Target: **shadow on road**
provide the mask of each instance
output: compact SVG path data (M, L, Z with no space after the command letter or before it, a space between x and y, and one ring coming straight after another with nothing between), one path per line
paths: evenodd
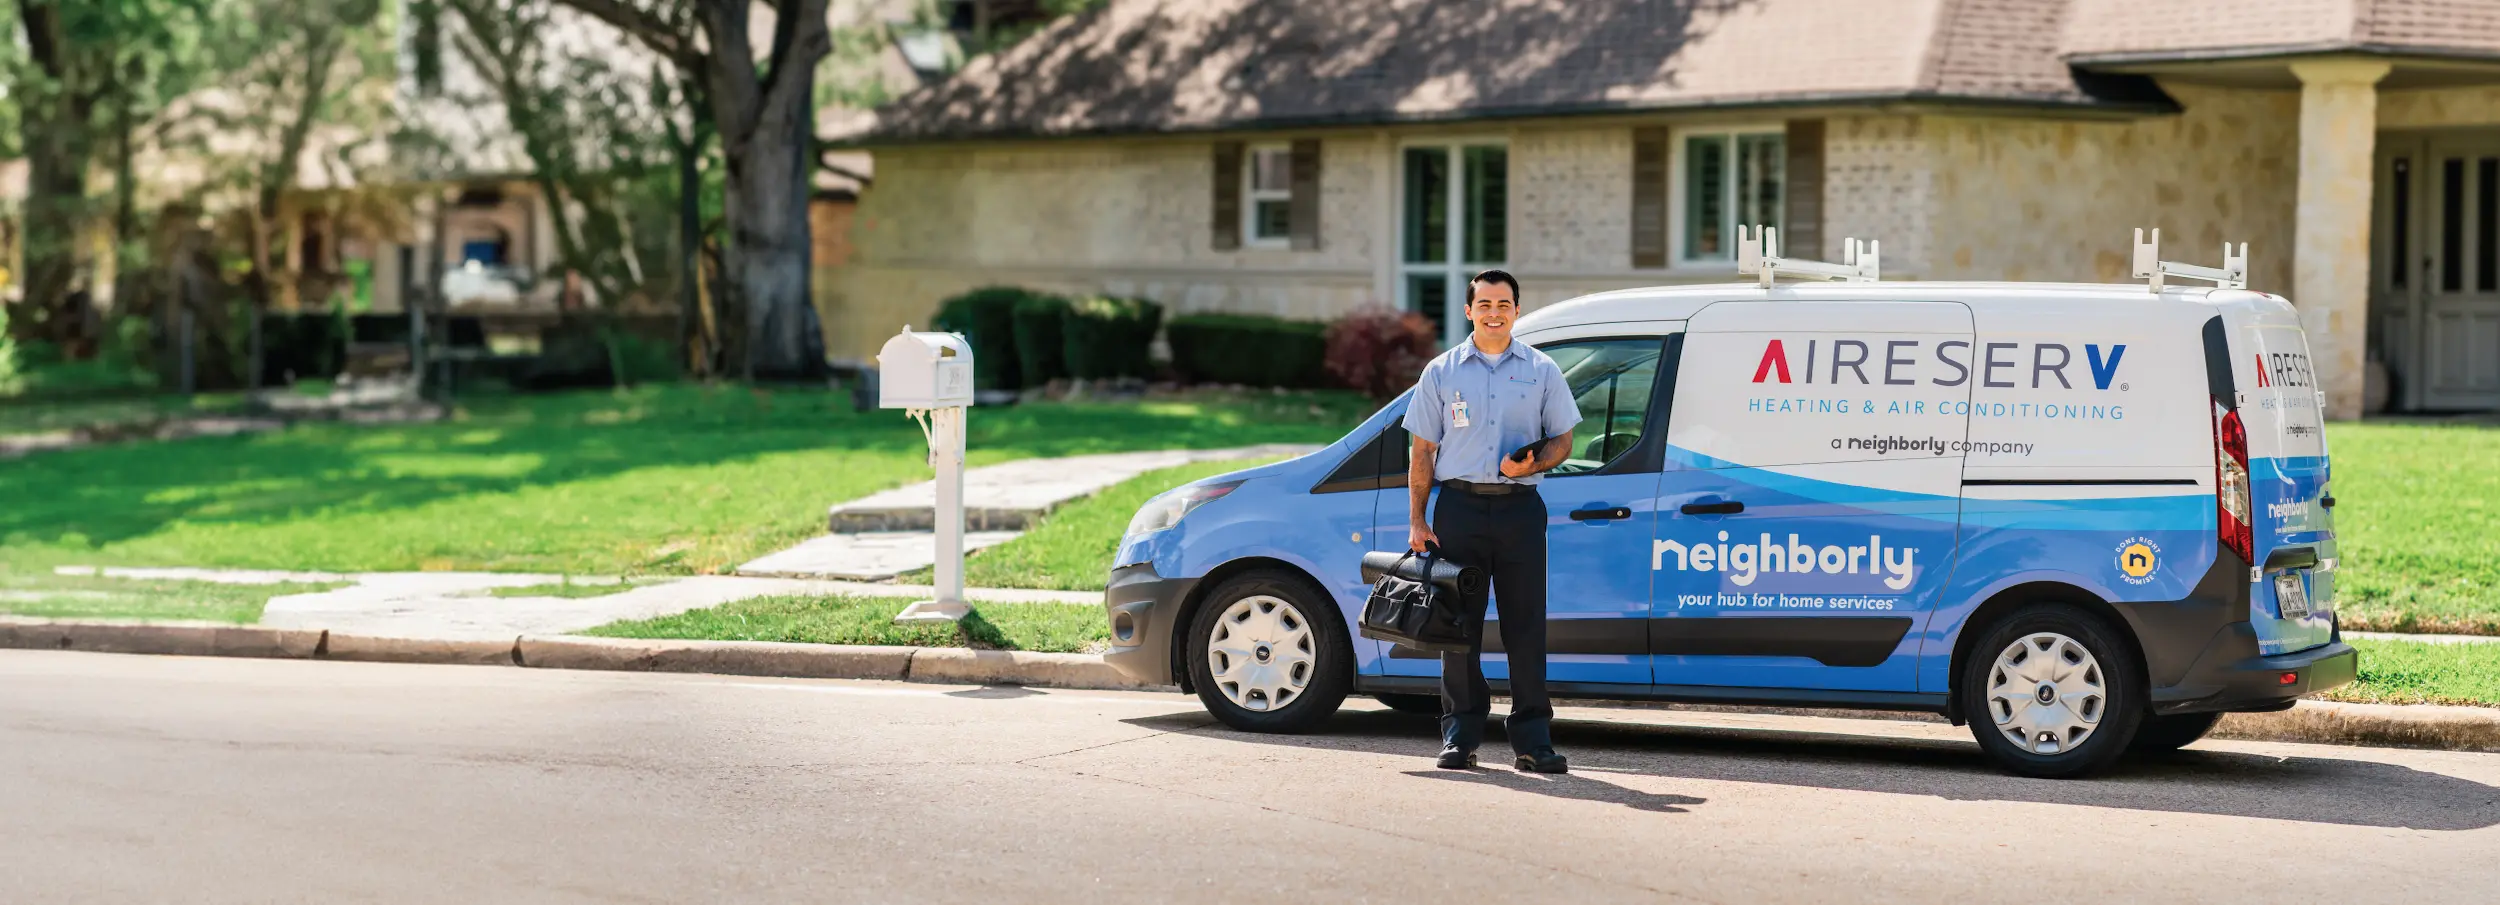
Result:
M2162 757L2130 760L2095 778L2078 781L2038 780L2006 775L1988 762L1972 742L1840 734L1558 719L1553 730L1558 747L1573 758L1574 770L1928 796L1967 801L2011 801L2425 830L2470 830L2500 825L2500 788L2461 778L2355 757L2286 757L2193 749ZM1260 744L1366 752L1426 759L1437 752L1437 727L1431 716L1369 710L1340 712L1319 734L1286 736L1233 732L1199 712L1129 719L1132 725ZM1489 771L1418 770L1408 775L1480 783L1556 796L1620 802L1639 809L1676 812L1675 805L1701 803L1681 796L1648 796L1659 802L1636 801L1643 794L1597 781L1556 783L1510 773L1496 718L1487 747Z
M1685 806L1704 804L1707 799L1681 795L1642 792L1579 774L1547 775L1515 772L1506 764L1497 763L1466 771L1432 769L1404 773L1412 777L1477 784L1528 792L1564 799L1619 804L1637 810L1661 813L1689 813Z

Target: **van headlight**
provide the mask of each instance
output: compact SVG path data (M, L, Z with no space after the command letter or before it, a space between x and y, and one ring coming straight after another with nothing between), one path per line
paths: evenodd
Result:
M1124 533L1124 541L1165 530L1175 526L1190 512L1206 503L1225 496L1241 485L1242 480L1217 483L1189 485L1166 492L1148 501L1135 515Z

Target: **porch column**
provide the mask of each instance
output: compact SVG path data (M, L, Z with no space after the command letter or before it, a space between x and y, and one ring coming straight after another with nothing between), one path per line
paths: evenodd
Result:
M2375 125L2376 83L2390 71L2390 63L2372 60L2321 60L2291 63L2291 71L2302 83L2299 160L2292 300L2299 311L2311 345L2313 368L2326 395L2325 415L2333 420L2354 419L2361 415L2364 377Z

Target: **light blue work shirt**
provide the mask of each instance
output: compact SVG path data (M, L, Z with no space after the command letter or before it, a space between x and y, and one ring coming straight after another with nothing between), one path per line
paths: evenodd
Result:
M1513 479L1500 473L1500 460L1524 445L1556 436L1574 427L1582 419L1572 393L1558 365L1544 353L1515 339L1499 356L1486 356L1470 338L1433 359L1422 371L1404 418L1404 426L1415 436L1439 445L1434 474L1436 482L1455 479L1478 483L1540 483L1542 474ZM1467 424L1457 426L1452 403L1464 400Z

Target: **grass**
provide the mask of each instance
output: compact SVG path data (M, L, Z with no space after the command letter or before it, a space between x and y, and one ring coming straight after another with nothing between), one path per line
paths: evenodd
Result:
M2330 700L2375 703L2416 704L2422 703L2457 704L2500 707L2500 643L2437 643L2354 639L2349 642L2361 653L2358 681L2320 696Z
M1276 459L1195 463L1149 472L1057 509L1035 529L1007 543L972 553L965 564L968 586L1084 591L1103 589L1118 542L1131 518L1148 499L1166 490L1202 478L1253 467ZM900 580L921 583L932 581L932 571L924 569Z
M497 598L541 598L550 597L572 599L603 597L622 593L635 587L635 582L623 581L604 583L576 583L568 579L555 583L493 588L488 595Z
M450 569L628 575L711 574L822 532L827 505L929 477L922 434L898 412L854 413L847 394L665 384L624 391L471 398L447 422L399 425L305 424L270 434L105 446L0 462L0 567L27 570L72 563L382 571ZM1020 458L1159 448L1214 448L1268 442L1330 442L1372 409L1355 395L1243 393L1119 403L1045 403L976 411L970 418L970 460L976 466Z
M1054 652L1082 652L1100 649L1108 643L1107 621L1100 607L1063 604L975 604L974 615L958 625L894 625L891 619L912 601L901 598L783 596L753 599L656 619L613 623L584 633L622 638L734 640L835 644L981 648Z
M2500 425L2454 423L2367 422L2329 425L2338 548L2337 608L2345 629L2378 631L2500 634Z
M257 623L270 597L331 590L343 584L290 584L242 585L192 581L139 580L0 571L0 613L43 618L113 618Z

